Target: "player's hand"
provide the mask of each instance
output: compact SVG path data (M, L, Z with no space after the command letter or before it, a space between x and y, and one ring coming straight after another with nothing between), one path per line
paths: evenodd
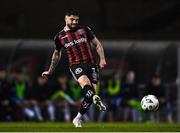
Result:
M99 65L100 69L104 68L106 64L106 60L104 59L100 59Z
M41 76L46 79L48 79L50 75L51 75L49 71L44 71Z

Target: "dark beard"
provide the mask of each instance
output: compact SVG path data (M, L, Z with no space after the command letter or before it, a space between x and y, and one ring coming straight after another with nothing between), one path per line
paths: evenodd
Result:
M73 27L69 25L68 24L69 29L74 31L75 30L76 30L78 26L77 25L74 27Z

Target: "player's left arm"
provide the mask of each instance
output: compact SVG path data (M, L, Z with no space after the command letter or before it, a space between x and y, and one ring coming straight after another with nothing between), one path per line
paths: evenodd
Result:
M91 39L92 44L96 47L96 50L98 54L100 59L99 64L100 68L102 68L106 65L106 61L103 47L99 40L95 37L92 41Z

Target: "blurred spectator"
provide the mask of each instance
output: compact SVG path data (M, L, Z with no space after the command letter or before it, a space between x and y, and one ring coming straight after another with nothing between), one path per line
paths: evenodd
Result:
M78 101L81 99L81 89L77 83L75 82L76 81L72 79L71 81L70 79L68 83L70 84L70 88L71 96L73 100Z
M166 95L166 89L164 85L161 80L160 76L158 75L154 75L151 80L151 81L150 85L149 83L145 90L145 95L151 94L156 96L158 99L160 104L159 106L159 110L157 112L153 112L149 113L149 117L150 117L149 119L153 121L160 121L160 115L161 113L162 119L167 118L165 119L169 121L167 122L172 122L172 115L170 107L171 106L169 101L167 100Z
M73 99L71 97L70 87L68 83L68 77L65 75L63 74L58 76L57 81L54 87L55 88L55 92L52 96L52 99L56 104L60 110L63 114L63 120L67 121L65 122L70 122L71 120L71 116L70 105L75 105L75 103Z
M109 107L107 108L109 108L108 112L109 110L108 115L108 119L109 121L113 121L118 120L118 118L116 114L119 114L119 108L121 100L120 96L121 86L121 81L120 81L118 73L113 73L112 77L108 79L107 85L106 85L108 97L108 103Z
M55 107L52 102L51 99L50 99L53 93L53 88L50 87L52 87L50 83L45 79L40 76L38 76L37 75L36 80L33 85L31 90L31 94L30 98L32 102L33 100L34 110L36 113L36 115L39 121L46 120L55 121Z
M121 92L122 100L122 105L124 108L124 112L123 119L124 121L128 121L130 119L135 122L138 121L142 120L141 119L139 111L140 107L140 102L138 100L138 92L137 85L135 79L135 72L131 70L132 71L128 71L125 77L125 80L122 81L122 88Z
M13 120L13 108L11 99L12 95L12 91L10 83L7 80L7 73L4 67L0 67L0 109L1 107L0 112L0 120L6 121L10 121Z
M57 77L57 81L54 87L55 89L55 91L51 98L56 104L58 107L57 111L58 110L60 109L59 113L63 115L63 121L70 122L71 120L72 115L77 108L73 108L76 107L80 108L81 102L81 90L77 84L70 80L69 81L67 75L63 74L62 74ZM86 113L83 117L83 118L85 121L89 121L89 118Z
M16 108L15 112L16 116L16 120L25 120L27 116L28 119L33 119L34 115L34 112L29 108L28 97L29 87L30 89L29 84L25 79L26 75L25 77L24 74L23 74L21 69L17 69L15 72L15 77L12 83L12 89L13 95L12 93L13 102Z

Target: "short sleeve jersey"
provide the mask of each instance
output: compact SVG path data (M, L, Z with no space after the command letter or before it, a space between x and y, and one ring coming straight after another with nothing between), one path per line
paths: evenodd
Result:
M65 31L63 30L57 34L56 35L54 39L55 43L56 49L59 50L62 48L64 48L68 56L69 63L70 65L74 64L85 63L90 63L95 64L95 59L93 55L90 43L95 37L95 36L89 27L78 26L76 29L72 30Z

